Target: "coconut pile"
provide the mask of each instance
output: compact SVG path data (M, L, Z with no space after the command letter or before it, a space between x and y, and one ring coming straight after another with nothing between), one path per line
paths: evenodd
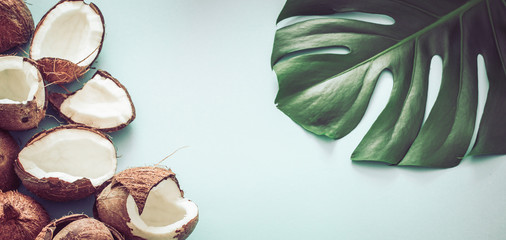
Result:
M198 206L186 198L173 171L164 167L135 167L116 173L117 165L116 146L107 134L127 127L136 117L134 104L125 86L105 70L97 70L90 79L82 79L84 74L90 71L102 48L105 34L104 18L97 5L79 0L61 0L45 14L36 26L29 10L23 0L1 0L0 5L0 55L0 82L0 239L23 240L54 240L81 239L116 240L127 239L140 240L185 239L192 233L198 222ZM21 184L35 196L51 201L62 202L76 200L95 195L92 217L81 214L75 214L51 220L44 207L33 198L16 191ZM48 105L66 122L56 127L39 131L22 147L9 132L36 129L45 118ZM22 48L24 44L29 44L28 57L4 52ZM64 85L77 81L83 85L78 91L69 92Z

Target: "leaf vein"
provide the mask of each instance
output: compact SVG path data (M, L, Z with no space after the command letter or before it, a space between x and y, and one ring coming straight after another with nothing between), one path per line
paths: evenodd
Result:
M435 18L440 18L440 16L436 15L436 14L425 9L419 7L415 5L407 3L403 1L397 0L390 0L396 2L402 5L404 5L409 7L420 11L421 12L426 13L426 14L431 16Z

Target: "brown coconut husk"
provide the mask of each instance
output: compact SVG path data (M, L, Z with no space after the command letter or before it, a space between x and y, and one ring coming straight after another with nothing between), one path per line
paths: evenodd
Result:
M62 239L105 240L124 240L124 238L117 230L106 224L82 214L72 214L74 215L65 216L50 223L43 228L35 239L36 240L52 240L55 236L59 234L66 237Z
M2 0L0 3L0 53L25 43L29 41L31 36L34 31L34 22L31 14L28 8L23 0Z
M97 71L92 78L93 78L97 75L101 76L105 78L109 79L115 83L116 85L124 90L130 102L132 110L132 117L126 122L115 127L107 128L97 128L104 132L112 132L117 131L122 129L131 123L136 117L136 113L134 105L130 95L125 86L123 85L115 78L106 71L102 70L97 70ZM58 112L60 117L69 123L74 124L83 124L78 122L73 121L70 117L66 115L61 112L61 106L64 101L69 97L76 93L77 91L69 94L57 93L50 93L48 97L49 102ZM93 127L92 125L88 127Z
M22 165L20 164L19 159L16 159L14 166L15 171L21 180L23 184L29 191L42 198L60 202L82 199L95 193L98 187L93 186L90 180L85 177L71 183L60 179L52 177L40 179L25 171ZM48 135L56 131L67 129L81 129L93 132L103 137L112 143L112 141L105 134L98 130L80 125L63 125L39 133L34 136L27 142L26 146L28 146Z
M95 203L93 207L93 216L98 219L110 225L116 229L125 236L126 239L133 240L143 240L135 236L131 233L131 229L125 224L131 221L127 213L126 204L126 200L128 196L128 191L124 188L120 187L116 188L112 192L110 181L103 184L105 185L102 191L100 191L100 196L97 196ZM110 219L115 219L115 221L107 221Z
M8 132L0 129L0 191L7 191L16 189L19 187L20 181L14 170L14 163L20 150L18 145L16 142Z
M43 78L46 82L54 84L63 84L72 82L76 80L83 75L89 70L89 66L80 66L70 61L64 59L56 58L45 57L40 59L36 61L38 65Z
M50 219L45 209L32 198L16 191L0 192L0 239L19 240L34 239L44 226L49 223Z

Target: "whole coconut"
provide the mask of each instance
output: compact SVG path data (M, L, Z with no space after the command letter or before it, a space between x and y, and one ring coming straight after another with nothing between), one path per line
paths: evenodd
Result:
M36 240L111 240L124 240L123 236L118 231L111 227L95 219L89 217L83 214L74 214L72 215L66 216L59 219L55 220L43 228L35 239Z
M0 129L0 191L7 191L17 189L19 185L20 181L15 173L14 168L14 162L19 152L19 146L8 132Z
M32 34L34 30L34 22L31 14L28 8L23 0L2 0L0 3L0 52L3 52L16 46L20 45L29 41Z
M45 226L51 221L45 209L32 198L16 191L0 192L0 239L5 240L29 240L34 239L44 226Z

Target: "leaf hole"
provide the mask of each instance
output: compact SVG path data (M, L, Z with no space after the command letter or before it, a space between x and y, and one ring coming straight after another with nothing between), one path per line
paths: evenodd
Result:
M489 89L489 82L486 68L486 64L484 58L481 54L478 54L477 59L477 66L478 88L478 98L477 113L476 117L475 126L472 138L467 153L471 150L475 143L481 120L485 106Z
M291 58L303 55L308 55L327 54L346 55L351 53L351 49L345 46L337 46L335 47L325 47L312 49L308 49L297 51L287 54L280 59L279 62L281 62Z
M380 74L376 83L376 85L369 101L369 104L365 113L363 119L360 124L364 124L364 126L368 126L363 129L369 129L372 125L377 119L383 110L384 110L388 103L393 89L393 81L394 77L392 71L389 69L384 69Z
M301 22L318 19L327 19L331 18L338 19L346 19L359 21L371 23L381 25L391 25L395 24L395 19L390 16L384 14L380 14L361 12L341 12L337 13L328 15L317 15L299 16L295 16L284 19L277 24L278 29L296 24Z
M440 55L434 55L431 60L429 73L428 78L428 93L427 98L424 118L423 123L426 121L436 101L438 95L440 91L442 81L443 61Z

